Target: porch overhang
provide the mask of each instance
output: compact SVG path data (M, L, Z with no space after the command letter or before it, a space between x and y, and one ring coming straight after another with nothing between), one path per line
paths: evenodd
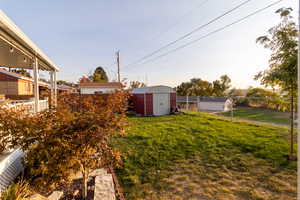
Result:
M58 72L59 68L21 31L0 9L0 66L29 69L34 69L34 63L37 58L39 65L39 69L42 70Z
M56 106L57 102L57 92L56 73L59 69L20 29L0 10L0 66L14 68L33 69L34 83L35 111L35 112L39 112L39 70L49 71L51 83L51 105Z

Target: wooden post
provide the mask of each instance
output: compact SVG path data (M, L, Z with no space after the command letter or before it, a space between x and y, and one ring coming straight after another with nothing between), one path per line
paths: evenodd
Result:
M34 76L34 103L35 101L34 108L34 112L39 112L39 82L38 65L38 60L36 56L35 59L35 60L33 68L34 68L33 74Z
M230 100L231 104L231 121L233 121L233 101Z
M54 105L54 73L52 70L50 73L50 84L51 88L50 93L50 103L51 109Z
M189 103L188 96L186 96L186 110L190 109L189 108Z
M56 108L57 104L57 82L56 77L57 79L56 75L56 71L54 71L53 74L54 74L53 78L54 86L54 105Z
M146 93L144 93L144 115L145 117L147 113L146 112L146 102L147 104L146 99Z
M199 106L200 98L201 97L197 96L197 111L199 112L200 111Z
M120 51L117 51L117 59L118 73L118 82L121 82L120 75Z

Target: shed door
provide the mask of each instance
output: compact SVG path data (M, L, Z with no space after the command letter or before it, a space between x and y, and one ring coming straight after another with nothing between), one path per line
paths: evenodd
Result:
M167 93L162 93L158 94L153 94L153 104L154 108L153 110L154 115L166 115L170 113L170 95Z

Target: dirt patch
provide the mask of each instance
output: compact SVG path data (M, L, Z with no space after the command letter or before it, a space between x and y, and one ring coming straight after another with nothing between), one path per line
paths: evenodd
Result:
M81 189L82 179L76 179L78 180L73 180L72 183L58 188L56 189L64 192L63 198L60 199L63 200L81 200L82 198L82 191ZM92 200L94 199L95 177L89 177L88 182L88 189L87 200Z

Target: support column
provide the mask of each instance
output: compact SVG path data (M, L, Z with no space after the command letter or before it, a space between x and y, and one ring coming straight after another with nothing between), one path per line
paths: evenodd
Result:
M54 90L54 105L56 108L57 104L57 82L56 71L53 72L53 76Z
M52 70L50 73L50 88L51 86L50 95L50 101L51 109L54 105L54 73Z
M34 77L34 103L35 101L34 108L34 112L39 112L39 84L38 79L39 81L38 66L38 60L36 56L35 59L35 60L33 68L34 69L33 73Z

